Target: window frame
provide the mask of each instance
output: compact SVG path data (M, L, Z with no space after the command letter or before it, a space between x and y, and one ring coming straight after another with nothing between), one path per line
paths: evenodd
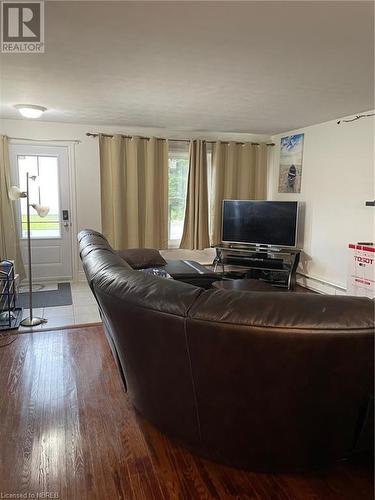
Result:
M189 161L189 143L181 141L177 142L169 143L168 152L168 187L169 185L169 161L171 158L178 159L183 159ZM176 239L169 239L170 231L170 224L169 201L169 189L168 192L168 249L178 249L182 238ZM186 190L185 195L185 207L186 209L186 204L187 184L189 172L187 168Z
M16 153L15 158L15 174L17 181L17 186L21 185L19 158L33 157L37 159L37 166L38 178L40 175L40 171L39 158L55 158L57 162L57 182L58 196L57 201L58 207L57 214L58 220L54 221L58 226L58 234L54 235L41 235L31 234L31 240L61 240L63 236L62 233L61 204L61 193L59 161L59 155L52 153L32 152L30 153ZM19 239L26 241L28 237L26 228L24 235L24 227L23 216L21 203L23 199L19 199L16 205L16 209L18 217L17 227ZM40 188L38 185L38 200L31 199L30 202L36 201L41 202L40 197ZM48 221L44 221L41 219L40 223L48 223ZM31 210L31 215L33 215L33 210Z

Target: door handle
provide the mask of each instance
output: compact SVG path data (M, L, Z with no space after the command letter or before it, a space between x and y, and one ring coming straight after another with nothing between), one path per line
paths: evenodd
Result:
M63 225L65 228L69 228L70 225L69 220L69 211L67 210L62 210L62 217Z

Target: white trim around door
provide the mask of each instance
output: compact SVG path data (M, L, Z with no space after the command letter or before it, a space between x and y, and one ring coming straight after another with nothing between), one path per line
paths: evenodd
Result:
M10 154L12 183L22 187L24 170L33 170L34 174L38 175L37 183L33 187L32 195L36 198L35 202L50 205L51 210L47 219L40 219L34 216L34 223L32 227L32 235L33 275L35 281L69 281L77 279L78 271L77 247L75 239L76 227L75 163L74 144L55 145L50 143L22 143L12 141L10 145ZM16 209L21 248L24 258L27 262L26 242L24 231L24 210L18 202Z

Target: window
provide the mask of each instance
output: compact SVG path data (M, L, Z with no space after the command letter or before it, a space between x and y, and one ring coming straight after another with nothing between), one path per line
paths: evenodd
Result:
M30 180L29 183L30 203L34 203L49 206L49 214L42 218L31 208L30 212L31 230L31 236L34 238L58 238L61 236L59 218L59 198L58 175L58 158L53 156L22 156L18 155L17 158L19 181L19 186L22 191L26 191L26 173L28 172L30 176L37 176L36 181ZM27 203L25 198L21 198L21 238L27 238Z
M189 160L188 143L184 143L183 146L172 148L169 151L168 174L168 235L170 247L178 247L183 233L184 216L185 212L188 172Z
M182 237L186 204L187 185L189 168L189 143L185 141L179 142L170 142L169 147L168 178L168 235L170 248L178 248ZM210 208L211 198L211 189L212 151L209 144L207 148L208 203ZM209 214L209 226L211 222L210 212Z

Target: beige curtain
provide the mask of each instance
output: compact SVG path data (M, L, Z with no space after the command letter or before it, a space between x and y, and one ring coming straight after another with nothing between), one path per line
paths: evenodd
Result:
M6 136L0 136L0 259L14 260L16 273L18 273L22 280L25 276L25 270L21 255L19 241L19 237L16 224L15 211L15 202L11 201L8 194L10 186L10 172L9 153L8 140Z
M250 143L241 144L233 142L225 143L218 142L213 145L212 164L211 187L211 225L210 230L211 244L215 245L221 243L221 225L222 203L223 199L266 199L267 193L267 148L266 144L261 144L257 146Z
M100 150L101 194L102 228L105 235L113 247L117 249L148 247L160 249L168 248L168 151L166 141L154 138L146 139L134 137L126 138L120 136L108 137L100 135Z
M180 248L189 249L203 249L209 247L208 202L207 167L207 163L206 142L199 140L195 140L190 143L188 184L183 233L180 245Z

